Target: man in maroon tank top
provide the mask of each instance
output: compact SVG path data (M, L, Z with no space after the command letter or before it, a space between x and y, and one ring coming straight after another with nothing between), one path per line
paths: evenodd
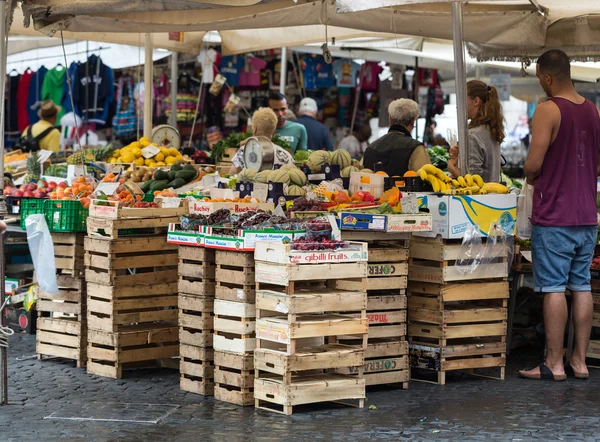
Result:
M532 247L535 290L544 294L544 317L547 353L545 361L538 367L518 372L524 378L562 381L566 379L566 373L583 380L589 377L585 359L590 337L593 313L590 279L590 267L597 238L598 213L596 208L597 178L600 169L598 151L600 147L600 115L596 106L576 92L570 76L570 60L564 52L551 49L538 58L536 72L541 85L549 98L547 102L538 106L533 117L531 145L525 169L528 182L534 185ZM571 291L573 302L573 318L575 330L575 343L574 352L567 364L563 364L563 342L568 313L565 291Z

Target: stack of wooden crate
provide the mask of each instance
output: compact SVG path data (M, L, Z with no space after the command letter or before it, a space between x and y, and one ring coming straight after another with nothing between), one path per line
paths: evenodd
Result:
M412 378L416 380L430 380L439 384L445 384L447 371L468 370L471 375L483 374L477 369L494 369L491 377L504 379L506 358L507 304L509 296L508 275L508 247L499 244L494 246L485 243L466 247L455 241L439 239L426 239L413 236L410 246L408 297L408 330ZM484 370L487 376L489 370Z
M85 367L86 360L87 340L86 297L84 279L84 233L62 233L54 232L52 236L54 247L54 255L59 291L58 295L47 293L41 290L38 291L37 309L38 313L36 341L36 349L38 360L47 357L58 357L75 360L78 367Z
M403 233L359 231L342 231L342 238L368 242L367 291L367 316L369 320L369 329L368 344L365 354L364 376L367 385L395 384L407 390L410 376L408 357L407 326L407 299L406 295L410 233ZM352 290L360 289L357 282L341 280L336 283L338 288ZM358 340L348 342L358 344Z
M215 351L215 399L240 405L252 405L254 400L254 373L253 354L255 347L255 318L256 314L255 295L255 264L253 252L241 252L217 250L215 255L216 267L216 284L214 310L214 337L213 344Z
M179 245L179 329L180 351L180 386L182 390L204 395L212 395L214 391L214 354L212 346L213 342L213 321L215 286L215 251L210 249Z
M179 333L177 325L178 314L177 305L178 254L177 245L167 244L166 235L152 235L121 236L118 220L90 219L94 222L88 224L88 236L85 240L85 255L87 292L88 342L88 373L114 378L122 378L123 369L160 364L179 355ZM171 218L158 217L151 219L140 219L137 223L145 228L165 230ZM100 234L96 228L100 223L108 222L107 229ZM135 219L126 219L125 226L135 225Z
M256 374L254 395L256 407L290 415L296 405L322 402L356 400L359 407L364 407L365 381L363 377L364 351L367 345L368 320L366 310L367 302L366 295L367 253L365 244L353 244L357 249L312 252L292 250L290 245L257 242L255 251L257 288L256 297L257 310L255 364ZM335 287L336 280L347 280L360 284L359 290L343 290ZM360 345L347 345L338 343L341 336L363 337ZM358 316L339 312L359 312Z

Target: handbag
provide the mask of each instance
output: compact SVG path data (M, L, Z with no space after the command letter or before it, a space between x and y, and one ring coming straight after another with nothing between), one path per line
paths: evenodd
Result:
M137 119L134 102L133 91L133 82L131 77L125 78L123 77L119 79L117 94L117 109L112 121L114 135L122 137L131 135L136 132L137 126ZM127 108L122 110L123 91L125 86L127 87L129 102Z

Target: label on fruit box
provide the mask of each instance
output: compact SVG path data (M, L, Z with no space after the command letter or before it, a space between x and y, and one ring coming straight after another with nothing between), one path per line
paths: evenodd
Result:
M329 252L325 251L317 251L312 253L305 251L291 251L289 254L290 263L297 264L308 264L331 263L339 263L360 261L367 258L363 255L362 251L351 251L347 252L343 251L333 251ZM306 244L310 247L310 243Z
M96 188L95 193L98 194L103 193L106 195L112 195L115 193L117 189L120 185L120 183L116 182L117 183L109 182L100 182Z
M289 313L289 309L288 306L282 303L278 302L275 308L276 311L282 313L286 314Z
M157 147L152 145L149 145L141 150L142 154L142 156L146 159L152 158L157 155L160 151L161 150Z
M283 328L275 327L258 323L256 326L256 338L279 343L286 344L290 344L290 339L287 332L288 330Z
M161 200L161 208L179 208L181 202L181 198L175 197L162 197Z

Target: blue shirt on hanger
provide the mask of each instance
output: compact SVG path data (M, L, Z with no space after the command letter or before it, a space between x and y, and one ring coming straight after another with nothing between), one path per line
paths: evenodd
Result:
M240 75L242 70L245 66L245 58L240 55L236 55L232 56L228 56L222 57L219 66L219 73L225 77L229 86L237 87L239 84Z
M27 103L27 109L29 120L29 124L32 125L40 120L40 119L37 113L40 108L42 100L41 95L41 91L45 76L48 70L45 66L41 66L37 72L33 74L29 88L29 91Z

